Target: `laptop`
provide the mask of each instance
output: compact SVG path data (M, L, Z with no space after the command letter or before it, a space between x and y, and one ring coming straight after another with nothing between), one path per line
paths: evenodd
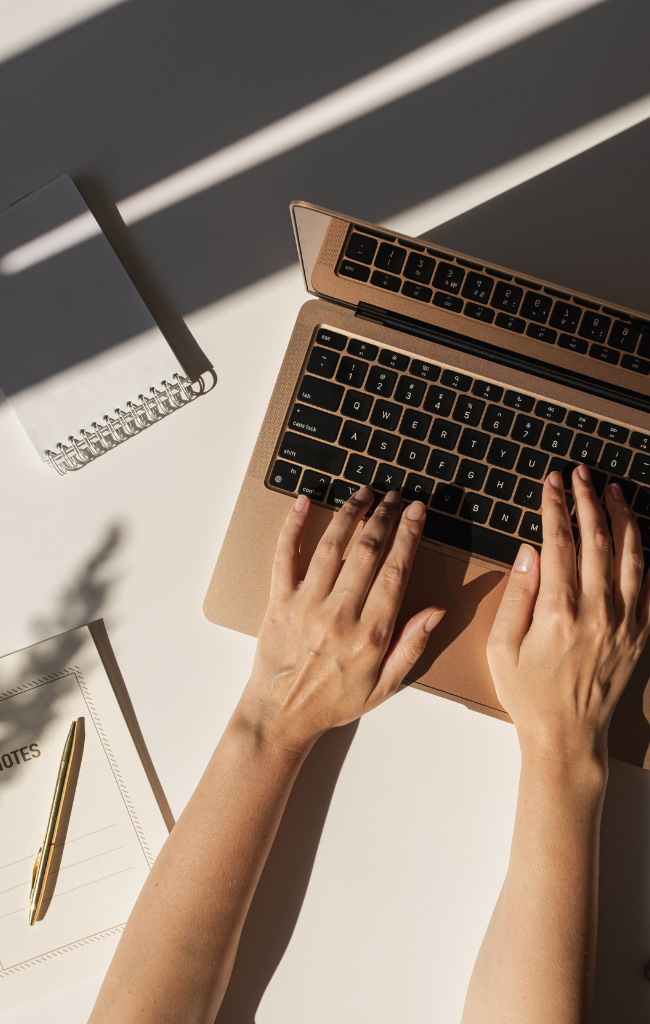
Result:
M359 486L370 485L378 502L386 491L398 488L406 501L418 499L426 503L426 523L398 624L429 603L448 609L406 682L486 714L509 720L496 695L486 659L486 641L513 562L522 541L540 548L543 538L540 510L543 479L554 469L563 474L568 508L572 514L571 472L578 463L589 465L598 495L612 479L618 481L638 520L647 566L650 562L650 320L638 312L441 247L303 202L294 202L291 213L306 290L315 297L301 307L204 603L206 617L217 624L257 637L265 613L277 536L295 496L307 493L314 507L301 555L303 570L335 511ZM645 652L618 708L610 732L610 755L650 768L650 652Z

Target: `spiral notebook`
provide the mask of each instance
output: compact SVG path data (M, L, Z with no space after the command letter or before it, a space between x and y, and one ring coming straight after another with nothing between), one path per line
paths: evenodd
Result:
M141 736L102 622L96 622L0 658L0 1013L106 970L132 907L173 821ZM82 719L74 779L69 786L41 911L34 925L29 927L28 910L32 868L43 837L65 738L73 720Z
M194 399L202 390L202 380L186 372L70 177L66 173L12 205L0 215L0 389L13 408L42 460L62 474L79 468Z

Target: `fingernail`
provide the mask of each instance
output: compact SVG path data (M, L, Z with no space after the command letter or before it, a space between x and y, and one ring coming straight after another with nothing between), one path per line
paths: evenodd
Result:
M523 544L520 548L513 566L514 571L525 573L530 571L532 569L534 560L534 551L530 546Z
M298 495L298 497L294 505L294 510L297 512L302 512L307 504L307 498L304 494Z
M401 496L399 492L395 490L393 490L386 493L383 499L384 504L393 505L398 504L401 500Z
M591 483L591 476L590 471L587 466L580 465L577 470L578 475L581 481L585 483Z
M372 493L369 487L364 486L359 489L351 496L351 500L361 504L370 501L372 498Z
M430 633L438 623L444 615L446 610L444 609L438 609L432 613L432 614L426 622L424 626L424 630L426 633Z
M555 471L550 473L548 479L550 483L553 488L559 491L564 491L564 486L563 482L560 472Z
M624 496L621 488L619 484L613 481L610 485L610 492L612 497L617 501L623 501Z
M415 501L406 509L406 518L413 521L419 521L424 516L425 510L424 505L419 501Z

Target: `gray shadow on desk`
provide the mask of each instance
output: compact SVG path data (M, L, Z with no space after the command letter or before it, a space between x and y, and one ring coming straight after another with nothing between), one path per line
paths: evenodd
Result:
M642 972L650 957L650 772L611 758L609 780L605 802L601 834L600 859L598 947L592 1024L646 1024L650 1019L650 983Z
M254 1024L256 1013L263 995L285 952L291 938L303 903L321 836L337 780L358 726L358 721L347 726L330 730L317 743L305 762L295 783L245 922L230 982L216 1020L216 1024Z

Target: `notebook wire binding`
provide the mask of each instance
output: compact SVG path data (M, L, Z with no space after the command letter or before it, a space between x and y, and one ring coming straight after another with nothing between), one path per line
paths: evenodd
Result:
M76 471L185 405L189 404L205 392L206 386L202 377L193 383L189 378L175 373L173 383L163 379L159 388L151 387L149 396L139 394L137 402L126 402L126 411L116 407L114 416L104 415L102 424L93 421L91 431L79 430L79 437L70 436L67 443L59 442L54 450L46 450L46 464L51 466L62 476L71 471Z

